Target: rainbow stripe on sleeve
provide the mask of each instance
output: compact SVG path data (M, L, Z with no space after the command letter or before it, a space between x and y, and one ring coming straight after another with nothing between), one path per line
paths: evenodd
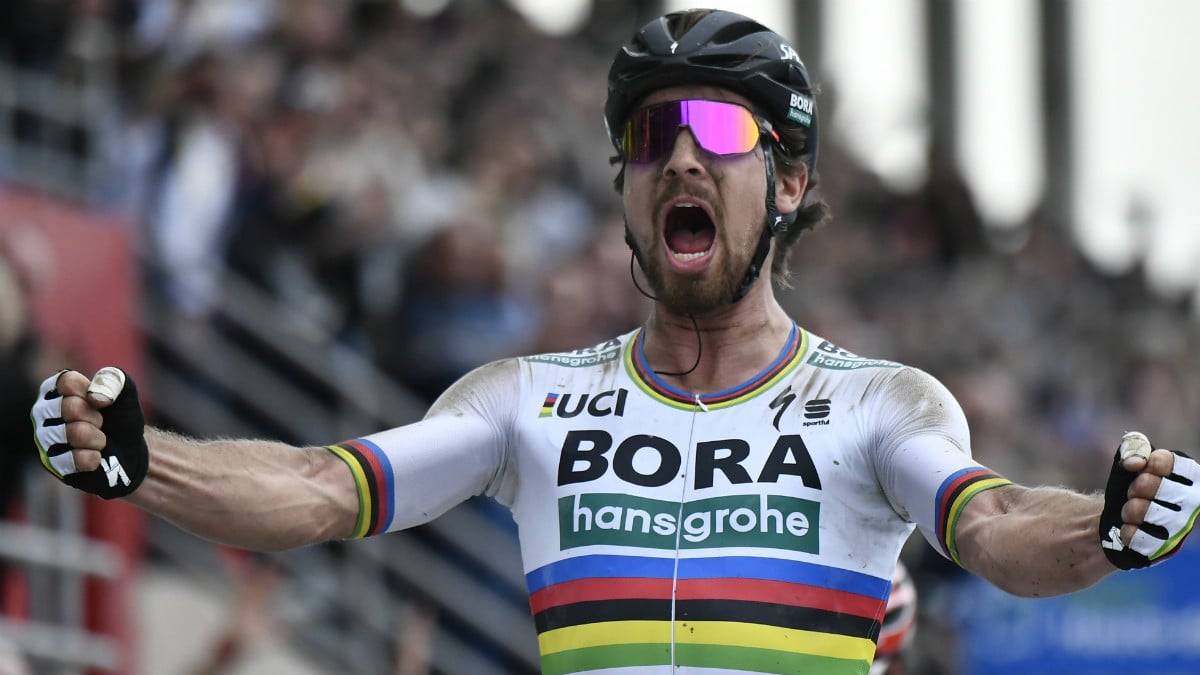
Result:
M347 463L354 477L360 504L359 516L351 538L362 538L387 532L394 518L394 475L390 461L382 449L367 439L361 438L325 447Z
M821 565L777 559L734 556L680 559L676 571L674 559L611 555L587 555L556 562L526 574L545 675L563 675L594 669L667 665L744 670L780 674L808 672L836 675L865 675L872 660L890 585L889 580Z
M942 484L937 493L936 510L937 537L946 555L958 565L962 565L954 538L954 532L958 519L966 505L975 495L987 490L1011 484L1008 480L993 472L982 467L974 467L961 470L949 476Z

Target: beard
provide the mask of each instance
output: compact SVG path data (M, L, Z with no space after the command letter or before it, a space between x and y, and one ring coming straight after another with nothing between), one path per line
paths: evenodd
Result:
M671 253L662 251L665 245L660 237L655 236L645 255L638 251L637 256L656 300L672 311L683 314L703 315L731 304L744 279L758 241L757 235L750 243L736 247L727 235L728 230L720 230L718 235L724 255L719 263L710 267L699 275L680 275L673 272L663 258Z

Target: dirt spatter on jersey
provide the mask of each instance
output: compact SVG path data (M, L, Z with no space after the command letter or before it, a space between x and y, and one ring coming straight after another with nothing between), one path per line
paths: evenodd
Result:
M472 401L487 396L506 396L515 398L519 389L518 383L519 367L517 359L511 358L492 362L479 367L461 378L447 389L435 402L431 407L427 417L434 414L447 414L462 416L472 408Z

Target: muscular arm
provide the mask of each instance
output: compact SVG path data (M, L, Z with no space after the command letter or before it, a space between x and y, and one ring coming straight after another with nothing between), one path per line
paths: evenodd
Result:
M349 466L336 455L322 448L299 448L276 442L244 440L199 441L148 427L143 434L149 450L148 471L143 482L126 499L133 504L173 522L189 532L213 541L258 550L280 550L351 535L359 510L359 499ZM70 446L73 462L59 466L59 471L93 472L100 468L101 452L109 443L100 410L112 404L111 397L98 398L88 393L89 379L74 370L58 375L54 386L61 395L61 421L65 443ZM39 411L42 417L60 414L53 407ZM118 441L127 446L135 442L127 437ZM56 439L48 438L39 445L46 446Z
M949 391L928 375L909 369L882 381L875 406L866 408L880 431L874 468L893 508L906 519L916 522L929 542L971 572L1012 594L1030 597L1059 595L1087 588L1121 567L1145 566L1170 555L1190 531L1200 509L1200 467L1188 458L1176 477L1176 454L1166 449L1153 449L1143 434L1125 434L1114 459L1113 472L1128 471L1132 480L1123 481L1120 473L1111 474L1107 496L1083 494L1056 487L1025 487L1013 484L971 460L965 416ZM1107 538L1101 543L1101 517L1105 517ZM1118 525L1120 542L1111 540ZM1119 553L1133 548L1135 556ZM1104 515L1107 498L1110 515Z
M349 467L334 454L322 448L299 448L276 442L244 440L199 441L148 427L145 436L150 449L150 470L144 482L127 500L172 522L191 533L221 543L262 551L281 550L349 536L359 513L359 501Z
M962 566L1008 592L1025 597L1044 597L1068 593L1089 587L1117 569L1103 555L1098 534L1098 523L1103 504L1102 497L1082 494L1059 488L1045 487L1031 488L1014 485L1006 485L977 494L963 509L954 533Z
M876 464L881 483L899 513L918 523L928 541L969 571L1012 594L1029 597L1053 596L1088 588L1115 570L1102 549L1098 527L1105 498L1054 487L1028 487L1012 484L971 460L966 417L948 390L927 374L911 370L897 373L881 388L880 403L872 411L884 432ZM1132 502L1141 509L1130 508L1123 518L1131 526L1122 533L1127 543L1146 513L1143 502ZM1148 475L1135 482L1137 496L1153 496L1158 485ZM1170 453L1165 453L1153 470L1157 475L1168 475ZM1139 464L1128 468L1136 472L1144 468Z
M470 496L505 484L497 477L504 465L505 427L511 415L517 365L515 359L479 368L448 389L425 420L338 445L338 453L319 447L299 448L276 442L252 440L196 440L149 427L144 428L134 386L126 399L118 397L125 377L96 374L103 387L89 394L89 380L76 371L67 371L44 383L43 395L32 411L47 470L83 488L105 496L104 479L119 490L119 482L106 466L100 474L100 486L76 480L76 476L101 472L102 452L112 452L122 476L126 465L135 478L148 466L141 484L123 478L130 490L107 492L168 520L194 534L217 542L258 550L279 550L340 538L367 536L426 522ZM107 430L101 410L114 405ZM135 452L144 437L148 452ZM52 452L54 448L69 448L70 453ZM51 387L62 397L51 396Z

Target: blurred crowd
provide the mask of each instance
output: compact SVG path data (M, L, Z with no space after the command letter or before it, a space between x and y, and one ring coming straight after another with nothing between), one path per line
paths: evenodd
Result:
M649 307L633 286L601 114L608 60L648 3L596 2L594 21L568 39L543 36L502 2L461 0L430 17L415 13L420 2L299 0L7 0L0 9L0 56L22 67L79 77L79 62L111 64L120 104L103 137L79 140L77 152L101 153L116 168L96 198L99 206L124 212L158 266L155 278L180 314L203 321L213 310L223 276L235 273L295 310L317 318L330 337L362 350L383 370L428 400L473 366L508 355L583 347L638 325ZM1039 212L1017 228L994 229L985 223L951 162L938 150L930 152L928 178L915 193L894 192L838 148L836 132L823 135L819 172L835 219L801 240L792 259L793 287L780 296L799 324L855 353L902 361L935 374L956 394L969 416L978 459L1016 481L1099 489L1120 432L1137 427L1165 447L1195 447L1200 436L1195 410L1200 399L1197 323L1184 302L1155 298L1136 269L1120 277L1103 276L1078 253L1066 224ZM0 362L21 362L30 342L8 297L20 288L0 269ZM917 554L915 573L938 565ZM37 134L29 123L14 132Z

